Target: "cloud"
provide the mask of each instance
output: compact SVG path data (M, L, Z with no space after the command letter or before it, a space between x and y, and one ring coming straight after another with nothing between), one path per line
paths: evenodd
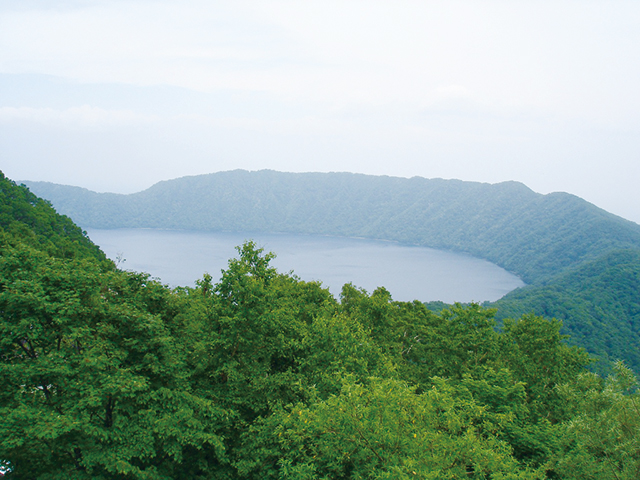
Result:
M140 85L173 85L208 92L224 89L252 92L267 92L295 102L322 103L339 108L351 105L383 106L400 103L428 104L441 96L465 96L464 88L483 104L516 108L533 108L575 117L588 115L592 119L637 117L640 101L636 86L640 80L640 63L632 60L638 57L640 8L628 2L605 9L602 2L593 2L581 9L571 0L538 4L449 1L349 2L323 1L295 2L275 0L271 2L240 0L236 2L102 1L85 3L67 2L65 9L28 9L0 11L0 71L11 73L43 73L94 83L113 82Z
M51 162L51 176L76 159L67 171L104 181L108 172L98 174L96 164L110 167L116 159L130 170L136 162L147 162L127 180L145 182L144 175L156 175L156 179L236 167L305 170L349 169L358 172L451 177L487 181L518 179L542 191L549 188L629 197L628 203L638 204L636 188L595 189L586 176L600 180L610 175L625 185L637 177L640 113L640 1L624 0L617 2L568 0L524 2L450 0L344 1L239 0L232 2L157 0L80 0L0 2L0 151L26 171L22 178L44 170L27 162ZM583 168L585 157L598 166L590 172ZM114 175L113 186L124 180ZM164 168L153 168L160 158Z
M459 85L449 85L440 87L435 90L435 93L438 99L452 99L467 98L471 96L471 93L469 89L463 86Z
M139 114L129 110L108 110L87 105L59 110L48 108L18 107L0 107L0 122L6 123L23 122L33 122L43 124L79 128L89 128L119 126L129 126L158 121L158 117Z

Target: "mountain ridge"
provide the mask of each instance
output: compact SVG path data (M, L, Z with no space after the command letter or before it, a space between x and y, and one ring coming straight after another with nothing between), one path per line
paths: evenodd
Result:
M324 234L381 239L462 252L486 259L518 275L527 283L541 282L577 262L588 261L613 248L640 248L640 225L613 215L573 195L561 192L544 195L536 193L521 183L512 181L493 184L455 180L394 177L344 173L287 173L264 170L256 172L235 170L203 175L190 176L159 182L145 190L131 194L96 193L86 189L39 182L24 182L37 194L51 201L61 213L68 215L84 228L160 228L213 231L255 231L312 234Z

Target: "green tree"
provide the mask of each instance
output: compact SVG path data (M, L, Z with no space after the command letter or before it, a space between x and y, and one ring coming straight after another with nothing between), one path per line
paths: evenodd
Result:
M184 368L187 349L179 342L180 336L155 310L161 309L162 296L169 303L168 291L144 275L104 270L94 261L57 259L25 246L16 248L4 246L0 258L0 370L4 383L0 396L0 454L17 478L75 478L175 478L178 472L191 472L196 479L211 464L224 459L222 440L215 432L225 420L225 413L213 400L193 394L189 384L189 371Z
M560 390L563 400L575 406L576 414L572 419L564 424L564 434L561 452L556 459L557 463L555 467L561 478L571 479L628 480L640 478L640 395L637 390L638 381L631 371L621 362L617 362L614 367L614 373L605 381L591 373L584 373L576 385L565 385Z
M406 478L441 479L473 478L532 479L544 478L542 473L522 466L512 457L509 445L495 437L501 422L507 420L507 415L488 417L484 408L476 403L471 396L454 387L444 380L439 380L426 392L419 394L405 383L397 380L372 378L367 385L355 381L354 377L346 376L339 394L309 406L300 404L282 410L255 427L251 433L262 439L262 444L272 446L257 451L257 460L252 465L256 470L243 472L252 478L307 479L311 478L378 479Z
M199 282L197 288L187 292L187 308L181 321L194 342L196 354L193 358L195 387L205 395L213 399L229 413L232 422L221 431L232 464L242 461L244 434L256 419L267 416L280 405L307 400L313 393L302 370L309 371L310 361L306 361L309 345L309 329L315 318L335 310L336 302L328 291L315 282L303 282L293 275L279 274L270 264L273 254L265 253L252 242L247 242L238 248L239 257L231 259L218 284L212 286L210 277L206 276ZM233 476L235 471L230 467L226 474Z
M565 344L566 336L560 334L562 323L554 319L550 320L531 314L523 315L519 320L506 319L504 323L503 334L500 338L502 357L517 379L525 383L530 411L534 418L544 418L555 423L563 420L573 412L567 410L566 402L560 398L556 386L567 383L577 378L592 361L583 349Z

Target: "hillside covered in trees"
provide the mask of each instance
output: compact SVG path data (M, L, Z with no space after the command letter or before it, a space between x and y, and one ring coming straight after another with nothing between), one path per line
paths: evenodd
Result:
M126 195L91 192L85 189L38 182L26 182L33 191L52 202L59 211L70 216L83 227L106 228L138 227L222 231L279 232L364 237L464 252L490 261L521 277L529 285L513 292L494 304L498 320L530 313L564 321L563 333L570 333L573 343L585 347L600 360L593 368L606 373L616 359L624 359L636 372L640 372L640 313L638 294L640 283L640 226L609 213L575 196L564 193L541 195L516 182L489 184L438 179L381 177L343 173L285 173L270 171L248 172L238 170L161 182L142 192Z
M337 299L319 284L277 272L270 264L273 256L246 242L215 285L206 274L194 287L171 290L142 273L119 271L75 226L25 189L1 176L0 311L0 371L5 382L0 392L0 462L9 478L50 479L392 479L636 479L640 474L640 420L636 377L620 362L607 380L585 370L590 361L584 350L564 343L559 322L528 314L516 319L505 319L502 330L496 330L495 311L476 305L455 305L434 314L419 302L395 302L383 287L369 294L347 283Z
M93 192L80 188L37 182L24 182L34 193L51 201L58 211L73 218L83 228L159 228L216 231L322 234L391 240L404 243L465 252L490 261L518 275L527 283L534 283L555 274L561 269L595 257L614 248L640 248L640 226L608 213L577 197L562 193L539 195L517 182L490 184L415 177L411 179L343 173L286 173L270 171L249 172L238 170L183 178L161 182L142 192L126 195Z

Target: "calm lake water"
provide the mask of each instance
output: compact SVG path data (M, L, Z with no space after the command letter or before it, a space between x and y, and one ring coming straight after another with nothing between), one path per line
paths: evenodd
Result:
M384 286L391 293L394 300L409 301L416 299L423 301L441 300L447 303L496 300L524 283L517 277L490 262L465 255L422 247L406 246L390 242L335 237L280 234L263 234L213 233L143 229L121 229L109 230L87 229L89 236L111 259L124 258L119 267L129 270L146 272L171 286L192 286L207 271L217 282L221 270L226 268L229 259L237 256L236 246L250 239L268 251L274 252L277 256L271 263L281 272L293 272L304 281L318 280L335 295L339 293L343 284L350 282L370 293L379 286Z

